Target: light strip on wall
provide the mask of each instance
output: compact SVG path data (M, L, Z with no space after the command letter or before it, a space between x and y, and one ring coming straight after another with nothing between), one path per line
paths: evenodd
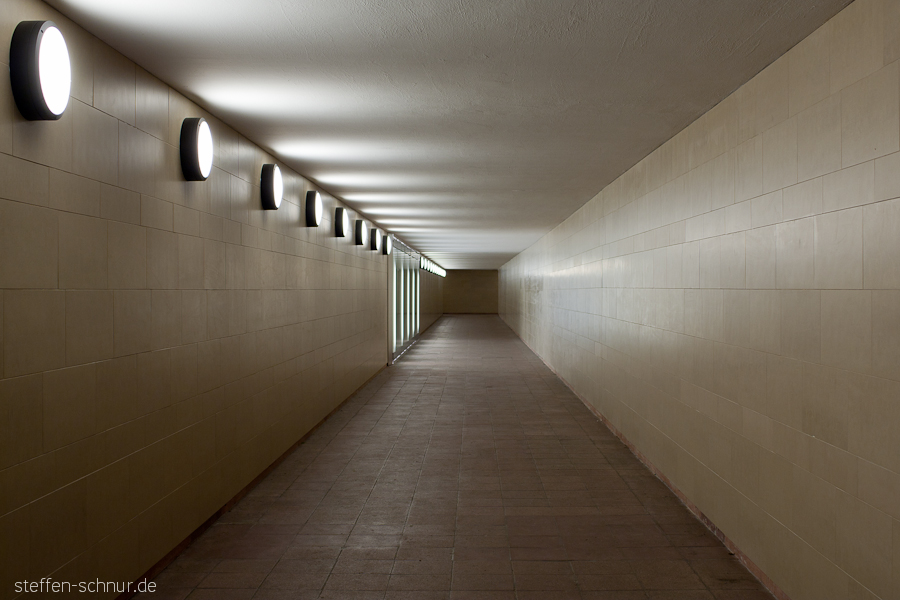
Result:
M60 119L68 104L71 85L71 65L66 42L60 30L52 21L23 21L18 24L13 34L10 49L10 80L15 102L22 116L29 120L55 120Z

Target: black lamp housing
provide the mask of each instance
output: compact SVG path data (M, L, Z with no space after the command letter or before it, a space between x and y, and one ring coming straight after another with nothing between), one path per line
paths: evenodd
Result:
M265 210L278 210L282 199L276 197L278 192L276 182L276 178L280 176L280 169L274 164L264 164L261 171L261 178L260 183L262 208ZM281 191L283 193L283 182Z
M42 39L50 28L59 29L53 21L23 21L18 24L13 34L10 47L10 80L15 102L22 116L28 120L59 120L66 109L57 114L50 109L42 91L39 68L39 58Z
M390 255L392 251L392 246L393 244L390 235L383 235L382 252L385 255Z
M183 122L181 130L180 141L180 153L182 170L185 180L190 181L203 181L207 180L208 176L203 174L203 170L200 163L200 158L198 150L198 145L201 127L207 121L203 118L186 118Z
M349 219L346 208L338 207L335 210L335 233L336 237L347 237L350 232L348 231L349 225Z
M380 233L377 229L373 228L370 232L370 250L375 251L380 250L381 246L381 237Z
M308 191L306 194L305 217L307 227L318 227L321 223L322 214L323 214L321 195L315 191Z
M355 225L355 245L365 246L368 240L367 239L368 234L367 227L365 221L361 219L357 219Z

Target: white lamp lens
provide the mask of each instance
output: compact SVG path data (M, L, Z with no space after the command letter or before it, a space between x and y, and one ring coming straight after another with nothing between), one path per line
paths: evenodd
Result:
M39 55L39 76L42 94L49 110L55 115L61 115L66 109L69 99L71 83L71 67L66 44L61 32L55 27L50 27L44 31L40 44Z
M198 134L198 163L201 173L204 178L208 178L211 172L213 160L213 141L210 128L205 120L200 123Z
M273 191L274 201L276 208L279 208L283 198L284 186L282 174L279 167L276 165L273 172Z
M342 230L345 238L348 234L350 230L349 216L346 209L342 213Z
M368 229L365 223L363 223L362 228L362 245L366 245L368 241Z
M317 227L321 224L323 212L323 205L321 197L318 191L315 196L315 223Z

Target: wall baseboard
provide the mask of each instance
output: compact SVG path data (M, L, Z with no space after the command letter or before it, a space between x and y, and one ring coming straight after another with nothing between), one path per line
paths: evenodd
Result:
M327 415L293 444L233 497L161 559L136 580L132 584L131 589L136 589L140 583L152 580L165 570L175 559L214 524L220 517L228 512L241 500L245 497L292 453L363 388L390 365L386 365L381 368L341 402ZM127 600L135 596L138 592L125 592L118 596L116 600Z
M621 441L648 470L673 492L682 503L748 570L760 583L767 590L778 600L790 600L789 596L757 565L694 504L644 455L636 448L634 444L589 402L536 351L510 327L513 332L572 392L604 425L607 429ZM508 323L501 317L505 324L509 327Z

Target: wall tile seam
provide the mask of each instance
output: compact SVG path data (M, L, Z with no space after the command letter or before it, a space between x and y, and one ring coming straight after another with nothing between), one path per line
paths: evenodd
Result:
M792 222L827 214L835 213L897 200L900 196L898 195L841 208L831 209L792 218L784 219L763 225L753 226L743 229L700 237L682 242L671 243L643 249L639 251L627 252L618 256L649 251L674 245L729 235L736 233L764 228L779 224ZM643 235L660 231L674 225L685 224L694 217L672 222L666 225L624 236L595 246L590 250L583 251L573 256L580 254L586 254L596 249L613 245L617 243L631 241ZM725 208L719 208L696 216L703 216L722 211ZM559 262L572 259L570 258L558 259L552 262ZM783 188L772 193L785 190L789 188ZM771 195L765 194L756 198Z
M659 435L667 439L686 454L691 457L700 465L721 481L729 486L733 491L742 496L748 502L754 505L755 507L774 521L778 523L788 532L806 545L809 549L814 551L823 559L830 563L851 580L856 581L862 586L851 574L842 567L840 563L830 558L804 538L792 528L779 520L776 516L771 514L758 504L750 497L745 494L724 476L692 454L685 448L678 443L675 439L668 435L651 421L643 417L640 412L636 410L628 403L616 397L608 388L604 388L612 399L619 404L621 408L631 413L633 417L639 419L657 431ZM854 493L846 490L834 484L799 464L792 462L785 456L771 450L763 446L744 436L740 433L726 426L727 429L763 450L781 456L786 459L789 463L806 472L826 486L833 488L838 491L845 493L854 498L869 508L879 513L886 518L896 520L892 515L871 504L859 496L858 492ZM594 405L582 397L568 381L563 378L563 380L570 389L581 399L583 403L593 406ZM648 458L646 459L655 475L659 476L662 473ZM737 539L726 535L727 538L737 545ZM695 410L702 416L717 422L706 415ZM637 377L625 371L625 375L635 378ZM677 492L680 496L684 494L676 487ZM857 460L866 460L857 456ZM823 443L830 445L823 440L819 440ZM691 406L684 405L693 410ZM599 410L594 407L601 416ZM711 520L709 521L718 528ZM551 363L544 363L549 366ZM664 478L668 481L668 476ZM809 436L815 439L815 436Z
M631 452L638 456L639 460L647 465L655 476L662 479L660 476L661 472L644 456L637 451L635 446L624 437L624 433L619 432L612 429L612 423L602 415L596 407L579 393L575 389L566 379L560 376L552 365L543 358L543 355L538 352L533 345L528 343L525 339L519 336L541 361L563 381L564 385L590 409L592 413L597 414L600 419L607 427L611 429L616 436L623 440ZM687 496L685 495L669 481L663 480L667 487L673 488L682 504ZM614 399L626 410L631 412L635 417L647 422L627 404L613 396ZM712 524L711 520L699 519L708 527ZM504 318L503 320L519 335L515 327ZM707 468L705 464L699 463L705 468L711 472L714 476L719 477L715 472ZM726 484L733 488L735 492L743 495L740 491L736 489L723 479ZM657 429L653 424L648 422L651 427ZM680 448L677 443L673 442L673 444ZM781 595L786 598L782 591ZM692 514L696 511L691 510ZM664 433L664 437L668 438Z
M854 497L867 506L890 518L891 516L872 504L868 502L862 497L859 495L858 490L856 493L845 490L844 490L838 486L825 480L818 475L807 469L801 465L797 465L797 466L820 479L824 482L832 487L834 487L837 489L841 490L851 496ZM623 401L618 399L616 401L623 405L625 408L631 411L636 413L639 417L641 413L638 413L629 405ZM771 450L760 444L756 444L756 445L765 450L778 454L778 453ZM840 448L822 440L819 440L823 443L832 447L837 448L840 450ZM732 429L736 434L740 435L749 441L753 442L752 441L745 437L741 433L736 431ZM655 427L655 426L652 421L648 421L642 417L641 416L642 420L643 420L647 422L651 425ZM507 312L504 316L508 319L511 316ZM674 439L670 438L675 445L678 445L676 441ZM856 456L857 460L861 460L865 461L866 460L864 459ZM573 367L574 371L578 371L578 367ZM809 435L804 433L798 430L794 430L804 434L805 436ZM631 377L635 377L635 375L631 374L628 375ZM875 465L881 468L886 468L879 465ZM791 429L794 429L788 425L785 425ZM788 457L783 455L780 456L782 456L787 459L788 459ZM684 450L690 454L690 452L685 449ZM707 416L707 417L715 421L716 420L711 418ZM811 437L815 439L815 436L811 436ZM612 393L608 390L607 391L608 393ZM687 406L688 408L692 408L693 407ZM694 412L700 412L693 409L691 409L696 411ZM890 468L885 470L890 471ZM677 401L679 400L675 398L673 398ZM666 435L665 437L671 437L667 435ZM616 396L610 396L614 398ZM530 336L528 337L532 337L534 336ZM793 463L791 464L795 464L797 463ZM842 451L845 452L847 451ZM871 463L874 464L876 463Z
M892 516L864 499L859 493L858 487L856 492L852 492L837 485L826 479L799 463L792 461L790 457L768 447L762 442L746 436L744 432L733 428L714 417L695 408L691 405L676 397L669 394L664 390L654 385L652 381L641 378L611 361L598 356L600 362L606 362L621 369L626 376L633 378L663 394L667 400L676 402L700 417L723 427L757 447L770 453L780 456L793 465L805 471L827 485L847 493L873 509L887 516ZM747 407L738 402L721 395L698 384L679 378L680 381L694 385L704 390L716 398L733 402L744 409L779 423L784 427L809 440L816 440L821 443L853 457L857 460L866 462L892 473L900 475L900 471L894 471L890 468L871 461L848 450L796 428L789 424ZM609 388L603 388L624 407L658 430L660 434L669 439L675 445L702 464L706 464L675 439L659 427L652 421L644 417L627 402L616 397ZM724 479L724 475L718 474Z
M300 237L291 236L279 232L285 227L289 227L293 229L295 224L291 223L276 222L270 227L263 227L235 220L228 217L224 217L209 210L203 210L189 206L188 204L143 193L138 190L107 183L105 181L91 178L76 172L50 166L15 154L15 152L11 153L0 152L0 154L24 161L45 169L58 171L90 181L102 185L106 185L113 188L130 192L140 194L141 198L146 198L161 202L165 202L173 206L177 206L222 219L229 222L238 223L258 230L302 241L309 241L304 240ZM0 199L32 206L39 206L61 212L76 214L85 214L76 211L72 211L56 207L51 207L33 203L0 196ZM363 250L357 249L356 253L338 248L333 249L346 254L361 255L365 258L375 261L377 257L368 257ZM165 231L173 231L172 229L156 227L152 225L142 223L138 226ZM371 222L376 225L378 224L348 206L344 205L347 208L358 215L358 217ZM299 201L295 202L289 198L285 198L285 201L299 209L301 208ZM118 220L94 215L84 215L108 221L123 222ZM305 226L298 223L297 228L301 230L307 229ZM264 212L262 208L257 208L260 212ZM302 179L302 175L296 174L298 177ZM253 186L259 190L259 185ZM194 237L204 237L199 235ZM378 229L382 229L379 225Z
M216 237L207 236L177 231L148 224L139 224L58 207L52 207L25 201L0 195L0 200L11 202L25 206L41 208L58 213L77 215L107 223L125 223L148 229L167 232L176 235L219 242L231 245L257 249L282 255L304 258L311 260L319 260L284 250L275 250L244 243L239 244L225 241ZM343 249L339 247L333 247L298 237L289 236L276 231L257 227L206 212L171 201L141 194L144 196L159 201L182 207L203 214L207 214L231 223L239 223L248 227L282 236L289 239L328 249L357 259L361 259L378 266L383 263L380 256L369 256L370 250L365 250L352 244L351 249ZM381 269L369 268L364 266L344 265L359 269L373 271ZM60 171L81 177L83 176L56 169ZM121 190L132 191L125 188L116 188ZM40 163L33 163L43 167ZM333 264L326 261L318 261ZM90 180L101 183L97 180Z
M177 345L118 355L87 362L68 364L61 367L23 373L12 376L0 376L0 380L13 380L18 378L31 377L40 374L60 372L75 368L82 368L86 366L103 364L132 356L137 357L193 347L198 347L204 344L226 340L239 340L248 335L255 335L263 333L271 333L306 323L315 323L343 318L366 316L374 309L363 309L354 311L303 321L299 321L258 329L250 330L219 337L213 337ZM370 320L371 326L335 339L333 343L340 343L352 338L367 333L381 326ZM284 363L315 351L311 350L286 359L269 367L280 366ZM26 289L21 291L46 291L64 293L71 290L42 290ZM16 290L5 289L0 291L20 291ZM79 292L92 290L76 290ZM141 290L124 290L128 291L143 291ZM98 290L111 292L113 290Z
M192 473L190 478L108 534L99 538L96 543L87 547L83 553L78 555L57 569L54 573L58 572L82 555L87 554L103 540L111 536L117 531L124 528L140 519L142 515L151 513L154 507L171 497L177 497L177 493L182 489L190 485L207 472L211 472L218 467L229 464L229 457L238 456L251 456L241 452L243 446L252 447L254 441L261 439L269 440L269 431L276 428L286 420L290 414L301 414L302 407L298 407L283 415L278 415L265 430L248 439L205 469L197 473ZM0 519L21 510L27 510L29 506L38 502L79 483L116 464L130 459L134 456L155 446L161 445L165 442L205 421L215 421L216 414L225 413L231 406L240 405L240 401L198 422L180 429L137 450L67 483L58 486L43 496L37 497L22 505L0 515ZM241 402L250 402L249 398Z
M747 201L767 195L774 192L781 191L790 187L801 184L814 179L832 174L848 168L852 168L861 164L864 164L868 162L873 162L879 158L890 155L892 153L887 153L871 159L864 160L858 163L854 163L853 165L843 165L840 169L819 175L815 177L811 177L808 179L803 180L782 188L778 188L770 192L764 194L760 194L752 198L748 198L740 201L743 202ZM552 237L560 232L564 228L568 226L567 223L569 220L575 218L575 215L571 215L559 225L546 234L539 240L535 244L535 245L545 238ZM644 198L651 193L655 192L656 190L654 190L636 199L630 200L625 204L620 206L616 209L607 215L600 218L603 219L614 214L619 211L622 210L633 203L638 201L642 198ZM717 209L712 209L704 213L699 213L690 217L691 218L698 216L702 216L704 214L708 214L717 210L722 210L728 206L732 206L739 203L737 202L732 202L731 204L724 206L726 207L721 207ZM616 182L627 174L631 172L631 170L635 168L642 163L638 163L635 167L633 167L627 171L616 180L612 183L607 186L608 187L616 183ZM660 186L657 190L660 189L669 183L678 179L678 177L673 179ZM520 255L526 253L534 247L534 245L526 249L521 252ZM773 129L778 126L776 125L769 129ZM709 162L713 162L711 160L703 164L707 164ZM731 148L729 151L733 150L735 148ZM605 187L601 192L605 191ZM717 158L721 157L720 154ZM688 128L692 126L689 125ZM798 152L799 154L799 149ZM592 201L587 201L590 202ZM577 209L580 210L582 209ZM640 232L643 233L645 232Z
M252 400L245 399L229 405L205 418L165 435L138 449L122 456L92 471L85 473L74 479L58 485L44 495L36 497L0 516L1 518L20 510L24 509L65 489L84 481L106 469L130 459L154 447L160 448L177 436L207 421L215 422L217 415L228 413L232 407ZM215 463L203 471L192 475L185 485L221 463L229 456L237 453L237 448L224 456ZM88 438L84 438L29 459L34 460L46 455L65 451L66 448L82 443ZM141 420L154 413L148 414L126 422L120 426L124 426ZM115 429L115 427L88 437L98 436ZM163 412L168 409L161 409L153 412ZM133 520L137 518L145 511L141 511ZM13 465L2 470L14 467L19 465Z

